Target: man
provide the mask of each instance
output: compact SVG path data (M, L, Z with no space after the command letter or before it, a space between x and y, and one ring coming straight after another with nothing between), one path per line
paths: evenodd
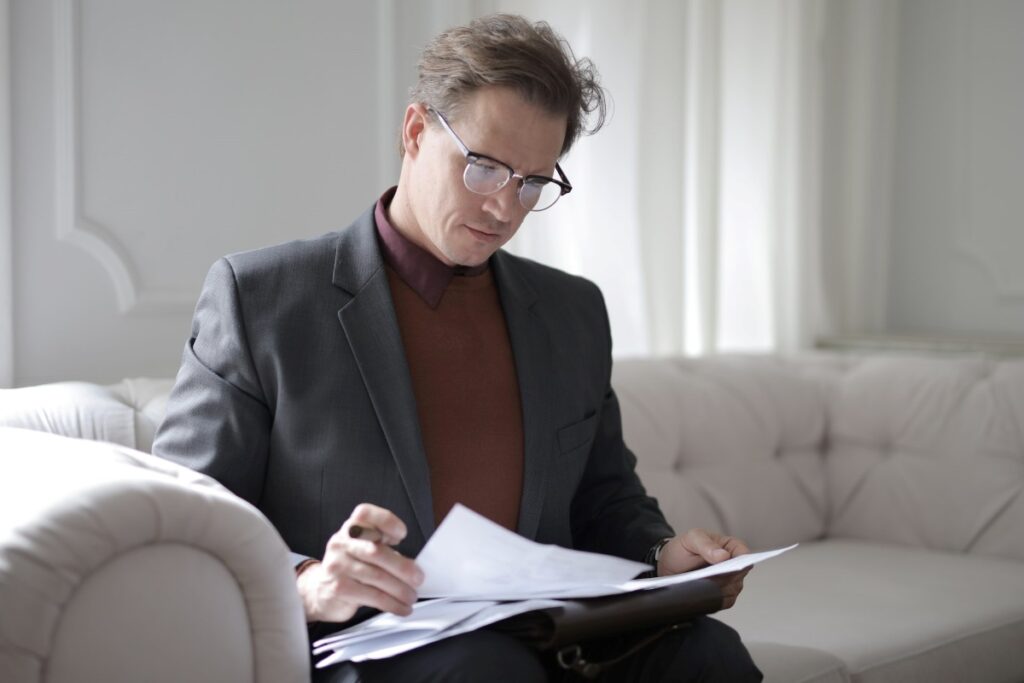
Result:
M225 257L212 267L197 305L192 334L153 452L212 475L265 512L296 555L297 585L309 622L346 622L362 607L408 615L423 575L412 559L456 501L533 540L653 562L660 574L681 572L747 552L741 541L697 530L676 537L634 473L635 459L623 444L618 404L610 385L611 341L603 299L593 284L501 251L531 210L543 210L572 188L558 162L581 134L588 112L604 113L603 94L589 60L575 61L567 45L545 24L499 14L441 34L426 48L401 131L403 159L399 182L349 228L322 237ZM330 668L316 675L337 680L545 680L548 663L511 637L484 631L455 638L381 662ZM733 631L707 617L628 658L607 673L620 679L760 680L760 675ZM721 581L728 607L742 588L742 574Z

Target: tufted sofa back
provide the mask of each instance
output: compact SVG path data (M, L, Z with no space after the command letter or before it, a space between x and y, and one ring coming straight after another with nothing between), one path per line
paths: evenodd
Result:
M741 536L757 549L830 537L859 538L957 552L969 552L1024 559L1024 360L884 355L809 354L800 356L725 356L618 360L612 378L621 404L626 442L637 456L640 475L677 530L701 526ZM77 381L0 391L0 424L107 441L149 452L172 384L170 379L132 379L107 387Z
M828 537L857 538L943 550L1024 558L1024 361L897 355L862 356L815 354L788 358L725 356L697 359L669 358L618 361L613 381L621 402L626 440L639 459L638 471L677 529L699 526L724 530L761 548Z
M109 442L150 453L157 428L164 415L173 379L125 379L115 385L105 386L84 382L62 382L0 391L0 426L23 428L80 438Z

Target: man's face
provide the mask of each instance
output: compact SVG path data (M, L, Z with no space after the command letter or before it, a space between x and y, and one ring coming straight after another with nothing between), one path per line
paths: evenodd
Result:
M405 163L410 163L407 192L414 225L409 226L414 240L448 265L476 266L483 263L515 234L529 211L518 200L519 178L513 178L498 192L488 195L476 194L467 189L463 181L466 160L453 138L419 105L413 105L430 125L423 126L413 149L408 144ZM525 176L532 174L555 177L554 168L563 144L567 117L553 115L526 101L509 89L491 87L475 91L462 105L457 116L448 118L450 125L471 151L503 161Z

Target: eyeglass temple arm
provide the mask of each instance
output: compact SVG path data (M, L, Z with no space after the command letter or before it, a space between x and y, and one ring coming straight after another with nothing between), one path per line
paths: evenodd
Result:
M561 187L563 195L568 193L572 191L573 187L562 169L558 163L555 164L555 169L561 180L563 184Z

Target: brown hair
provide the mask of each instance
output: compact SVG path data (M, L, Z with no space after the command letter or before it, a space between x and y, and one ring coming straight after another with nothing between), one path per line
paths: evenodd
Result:
M568 42L545 22L532 23L519 15L495 14L476 19L467 25L449 29L435 37L424 49L418 65L418 83L410 90L410 102L425 103L453 118L457 118L460 105L473 91L486 86L499 86L512 88L527 101L553 114L567 115L567 126L561 154L568 152L581 134L593 134L604 124L607 108L604 90L599 83L597 70L588 58L576 59ZM596 118L592 126L586 129L587 117L596 112Z

